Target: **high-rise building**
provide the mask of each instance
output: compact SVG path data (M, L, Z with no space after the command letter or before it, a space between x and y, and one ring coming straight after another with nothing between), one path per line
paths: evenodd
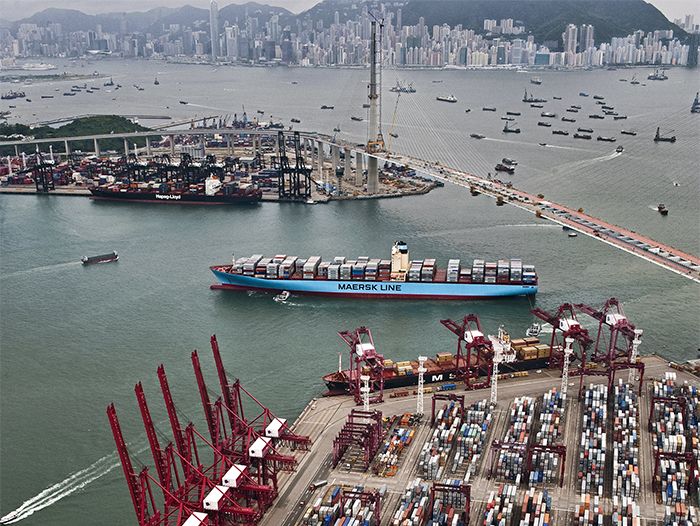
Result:
M595 44L594 39L594 27L589 24L584 24L580 26L579 33L579 51L582 52L594 47Z
M572 24L568 24L565 30L562 34L563 50L566 53L576 53L578 29L576 25Z
M218 5L216 1L212 0L210 6L210 29L211 51L212 60L216 61L220 55L219 42L219 28L218 9Z

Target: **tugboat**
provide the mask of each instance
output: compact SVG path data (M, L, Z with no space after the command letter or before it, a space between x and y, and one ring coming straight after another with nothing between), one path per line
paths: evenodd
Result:
M455 103L457 102L457 98L453 95L448 95L450 96L437 96L436 99L438 101L451 103Z
M88 265L100 263L106 263L118 261L119 257L116 251L106 254L94 256L85 256L81 258L82 265Z
M662 203L659 203L657 207L657 211L663 216L667 216L669 212L669 211L666 206Z
M617 147L616 150L617 153L622 153L624 150L623 146L621 145Z
M696 91L696 95L694 100L691 106L691 113L700 113L700 93Z
M526 336L529 337L536 337L541 333L542 329L541 324L534 322L526 331Z
M676 141L676 137L675 135L671 136L662 136L660 133L660 129L658 126L656 132L654 139L654 142L668 142L675 143Z
M273 300L278 303L282 303L286 301L291 295L290 292L285 290L286 291L282 291L280 294L273 296Z
M521 131L519 127L517 128L513 128L509 127L510 122L506 122L504 127L503 129L503 133L520 133Z

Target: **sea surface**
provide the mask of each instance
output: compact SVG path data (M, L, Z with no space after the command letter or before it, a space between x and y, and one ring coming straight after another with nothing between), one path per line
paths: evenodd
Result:
M586 236L570 239L560 228L512 207L496 207L494 200L448 185L425 196L309 206L271 203L242 207L186 207L94 202L78 197L0 195L0 517L15 512L23 525L133 524L135 519L104 409L114 401L137 468L152 462L132 389L142 380L158 430L170 435L156 376L157 365L164 364L181 418L205 429L190 357L191 349L199 349L210 391L218 390L208 338L216 332L227 369L278 415L293 419L312 397L322 394L321 376L337 367L339 352L347 365L347 349L336 332L365 325L372 329L378 350L395 361L455 349L456 340L438 321L478 313L485 332L494 333L501 323L517 338L534 321L529 311L534 305L553 310L564 301L602 305L607 298L619 297L630 320L644 330L641 352L657 352L679 361L694 358L699 347L700 291L697 284ZM399 133L390 148L486 175L503 156L520 161L512 183L696 254L700 253L699 170L700 115L690 115L689 106L700 84L698 71L671 69L668 81L629 85L633 73L644 82L649 69L544 73L541 87L529 84L529 74L510 71L384 71L383 131ZM367 72L361 70L275 69L172 65L157 62L104 60L85 64L58 63L60 71L110 74L123 89L60 97L76 81L39 83L23 87L33 102L16 102L11 123L90 113L165 114L179 119L262 110L288 123L292 117L302 119L299 129L326 132L340 124L342 138L365 142L367 125L349 120L351 115L362 116ZM394 240L407 240L414 258L519 258L537 265L541 286L537 299L460 302L361 301L293 297L285 304L276 304L269 295L212 291L209 265L252 253L386 257ZM574 130L579 125L619 139L616 145L550 135L555 128ZM628 120L590 120L588 114L598 110L592 95L599 94ZM118 263L81 267L78 258L114 250L121 255ZM505 111L521 111L519 136L501 134ZM413 82L418 93L397 96L387 90L398 78ZM541 111L520 101L524 89L550 100ZM655 127L679 137L675 144L654 144ZM557 112L552 128L537 127L540 111ZM434 97L452 93L460 100L457 104L439 103ZM671 210L665 219L652 209L661 201ZM583 106L578 114L563 113L571 103ZM637 137L620 136L622 128L637 130ZM475 131L488 136L480 141L468 138ZM578 119L572 124L558 120L565 114ZM497 106L498 112L482 112L482 106ZM334 111L320 111L321 104L335 105ZM19 87L5 82L0 91Z

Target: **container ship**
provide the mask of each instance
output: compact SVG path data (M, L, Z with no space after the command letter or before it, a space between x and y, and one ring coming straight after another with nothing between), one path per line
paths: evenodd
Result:
M511 340L511 350L515 353L514 360L499 364L499 372L503 374L538 369L548 366L550 345L541 343L537 337L528 337ZM384 358L383 367L384 389L414 386L418 384L419 361L402 361L396 362ZM454 382L459 380L459 368L457 362L457 356L449 352L440 352L425 362L424 383ZM350 370L340 370L323 376L323 380L328 389L327 396L343 395L349 393L353 378ZM461 363L461 369L463 370L466 363ZM487 371L480 371L481 374L487 374ZM467 362L463 356L460 361Z
M134 202L147 202L191 204L242 204L259 202L262 198L262 190L252 184L242 184L235 182L222 183L218 177L212 176L205 179L203 183L189 184L178 181L158 182L119 182L102 184L98 186L89 188L93 199L104 200Z
M489 262L476 258L469 264L463 264L460 259L450 259L445 269L439 268L435 259L410 260L407 243L399 241L392 248L390 260L372 259L363 256L351 261L345 257L337 257L325 262L319 255L303 259L294 256L278 255L271 257L256 255L234 259L232 264L209 267L220 282L210 288L236 290L257 290L271 292L287 291L293 294L303 294L363 298L460 300L535 295L538 289L538 279L534 265L524 265L520 259L501 260Z

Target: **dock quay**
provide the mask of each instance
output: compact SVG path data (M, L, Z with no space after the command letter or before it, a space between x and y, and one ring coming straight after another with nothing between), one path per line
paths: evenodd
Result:
M435 482L425 475L420 457L423 445L432 436L429 413L415 425L413 439L403 452L396 475L389 477L376 475L372 469L365 471L343 459L335 469L332 465L333 439L339 434L349 412L357 407L350 396L313 399L293 425L294 432L310 436L313 444L295 472L283 475L278 500L260 524L266 526L292 526L323 523L304 518L310 508L317 509L316 503L339 486L347 488L361 486L365 492L379 490L383 493L379 526L398 524L430 524L428 509L422 521L408 522L396 521L402 498L416 478L431 486ZM542 414L542 399L545 392L561 387L560 371L542 370L525 377L499 382L499 401L491 411L492 418L482 446L480 457L471 464L469 481L471 506L469 524L480 525L486 517L490 495L509 480L494 474L489 478L491 452L496 442L503 440L509 426L509 411L515 400L525 393L535 401L535 414ZM582 416L587 410L584 401L576 399L575 395L567 398L560 432L567 450L562 486L556 482L529 484L523 477L515 487L515 508L519 511L529 488L534 486L536 494L546 490L552 502L549 524L564 525L577 523L577 507L580 503L579 448L583 423ZM640 482L639 493L635 499L642 524L663 524L667 509L652 488L655 465L652 445L654 438L648 429L653 379L663 379L670 370L677 375L676 384L698 386L700 380L691 374L670 369L667 361L658 356L645 356L644 360L647 380L637 401L638 413L637 423L640 441L638 467ZM605 524L609 525L615 504L622 500L613 493L613 454L606 455L600 505ZM380 404L372 404L372 410L380 411L384 417L416 413L416 396L412 392L408 396L389 398ZM488 389L469 391L458 390L448 392L464 398L465 408L488 398ZM464 481L466 466L449 469L453 462L453 450L448 456L443 475L444 479ZM611 452L613 448L616 418L610 413L604 425ZM697 505L697 495L688 494L685 505ZM520 524L515 514L506 524ZM321 487L314 488L314 481L327 481ZM449 402L440 400L437 408ZM606 386L593 380L592 385Z
M70 157L70 142L90 140L94 143L94 155L100 155L99 140L123 138L125 156L131 153L129 140L146 139L146 147L140 152L147 159L156 154L166 152L173 158L176 154L175 144L185 140L198 142L203 145L206 137L217 137L225 145L215 151L222 155L233 155L237 148L243 154L253 156L260 154L271 159L278 152L271 139L282 133L287 141L296 134L301 143L300 150L315 188L322 189L311 196L312 203L332 199L353 199L371 197L389 197L424 193L424 188L407 184L397 188L380 181L376 181L376 188L369 189L365 172L371 161L380 166L406 167L429 180L451 183L469 189L473 195L482 194L496 199L496 204L506 204L520 208L544 220L550 221L629 253L700 284L700 257L659 242L646 236L561 204L548 200L542 195L531 194L499 181L407 155L388 152L368 152L365 147L315 132L266 129L196 128L187 130L166 130L97 135L56 139L35 139L19 143L11 141L0 142L0 147L13 146L18 157L21 149L30 152L52 143L64 142L65 151L60 154ZM155 140L169 142L168 148L158 148ZM337 197L329 195L335 191L339 193ZM236 144L245 144L242 151Z
M498 339L488 338L466 323L461 326L451 320L440 320L465 346L449 359L474 364L452 380L424 383L426 357L420 357L416 387L385 388L376 383L377 363L383 368L389 363L369 344L347 331L352 370L363 374L348 384L349 393L315 397L292 423L263 405L224 366L215 335L210 338L221 393L208 389L197 350L191 356L207 429L198 432L193 423L181 425L163 364L157 372L174 440L163 445L168 436L156 430L141 382L134 389L156 468L134 469L114 404L108 405L107 412L139 526L220 524L239 523L266 526L438 526L560 526L694 525L700 500L700 378L695 365L681 366L657 355L637 356L642 333L609 301L601 312L576 303L576 311L595 317L603 315L598 337L609 332L618 343L602 344L561 308L555 316L565 323L552 334L552 342L536 352L549 353L548 368L508 369L508 357L527 353L528 339L513 340L499 329Z

